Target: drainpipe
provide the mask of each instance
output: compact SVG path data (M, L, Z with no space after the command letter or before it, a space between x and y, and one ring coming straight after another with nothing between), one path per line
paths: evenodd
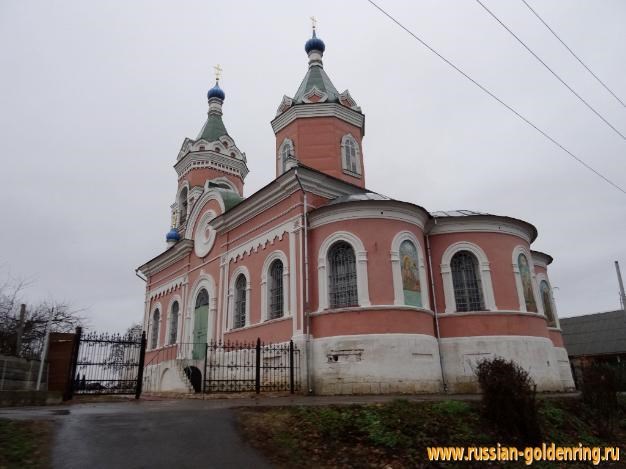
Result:
M303 194L303 215L302 213L304 237L303 243L304 270L304 278L300 281L304 281L305 301L303 310L304 314L306 335L305 350L307 377L306 375L308 393L312 394L313 392L311 380L310 357L310 315L308 310L309 304L309 286L308 249L308 233L307 202L307 195L304 189L298 174L297 166L294 173L297 181Z
M435 284L433 275L432 262L431 249L429 239L429 235L426 235L426 240L431 287L431 291L434 305L435 329L438 347L440 366L441 372L442 382L444 393L447 393L448 389L447 383L445 377L442 354L440 336L440 331L438 317L438 311ZM436 218L435 223L436 225Z

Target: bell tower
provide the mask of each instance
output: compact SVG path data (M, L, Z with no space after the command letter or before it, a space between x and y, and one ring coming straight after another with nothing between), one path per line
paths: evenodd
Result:
M324 70L322 58L325 51L325 43L316 35L316 20L312 18L313 23L312 36L305 44L305 51L308 56L308 70L294 97L284 96L276 115L271 124L276 137L276 173L277 177L296 163L307 166L360 187L365 187L365 176L363 160L362 141L364 134L364 116L361 110L347 90L339 93Z

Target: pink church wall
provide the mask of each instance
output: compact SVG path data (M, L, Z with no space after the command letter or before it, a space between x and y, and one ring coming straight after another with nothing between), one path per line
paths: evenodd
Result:
M313 337L317 338L346 335L365 334L401 333L412 334L425 334L434 336L434 325L432 315L421 311L389 307L382 309L352 310L348 309L344 311L333 313L320 313L312 315L311 330Z
M555 347L564 347L564 344L561 332L556 330L549 330L549 336Z
M479 245L489 259L495 302L499 310L508 310L519 311L519 300L512 265L513 249L519 245L529 247L527 242L516 236L505 234L483 232L479 233L463 232L465 233L436 234L430 237L433 273L434 277L438 311L441 313L445 311L445 300L440 266L443 254L450 245L463 241L470 242Z
M544 337L549 337L545 319L543 317L527 313L523 314L519 314L507 312L503 313L483 313L477 312L466 315L452 315L440 314L439 319L440 333L442 337L500 336L505 335L514 335Z
M424 256L424 238L422 230L413 224L395 220L369 219L357 219L355 220L345 220L324 225L309 231L309 269L310 289L315 293L311 296L310 311L316 311L319 307L318 294L318 258L321 245L327 237L338 231L348 231L359 238L367 251L368 269L368 285L371 305L394 305L394 295L392 279L392 267L390 257L391 244L394 237L401 231L410 231L416 236L421 245L422 251L419 255ZM428 295L428 285L422 285L422 295Z
M363 136L360 128L334 117L317 117L297 119L279 131L276 135L276 152L287 137L294 142L296 158L304 164L325 173L360 187L365 187L365 177L363 161L363 154L361 141ZM341 139L345 134L350 134L359 142L362 173L360 178L348 175L343 172L341 160Z

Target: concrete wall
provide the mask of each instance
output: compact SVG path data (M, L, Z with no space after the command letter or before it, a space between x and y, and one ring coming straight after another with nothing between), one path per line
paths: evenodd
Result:
M40 361L0 355L0 391L13 391L21 390L28 391L36 389L36 383L39 369ZM47 390L47 366L44 366L40 390Z
M438 392L442 391L439 357L437 343L433 336L418 334L369 334L328 337L312 340L311 348L312 354L311 361L313 389L316 394L368 394Z

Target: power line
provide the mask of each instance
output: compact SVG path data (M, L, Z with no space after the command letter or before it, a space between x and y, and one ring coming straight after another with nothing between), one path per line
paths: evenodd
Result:
M572 50L543 19L527 2L526 0L521 0L528 8L546 27L559 41L582 66L604 87L622 106L626 107L626 104L604 83Z
M532 55L549 71L572 93L593 112L623 139L626 140L626 136L624 135L616 128L582 97L570 86L551 68L528 46L486 6L479 0L474 0L484 9L525 48Z
M437 56L448 65L462 75L476 86L510 111L527 124L533 128L565 152L579 163L605 181L621 192L626 194L626 190L608 178L585 162L570 151L544 131L537 126L478 82L432 47L379 6L372 0L366 0L397 25Z

